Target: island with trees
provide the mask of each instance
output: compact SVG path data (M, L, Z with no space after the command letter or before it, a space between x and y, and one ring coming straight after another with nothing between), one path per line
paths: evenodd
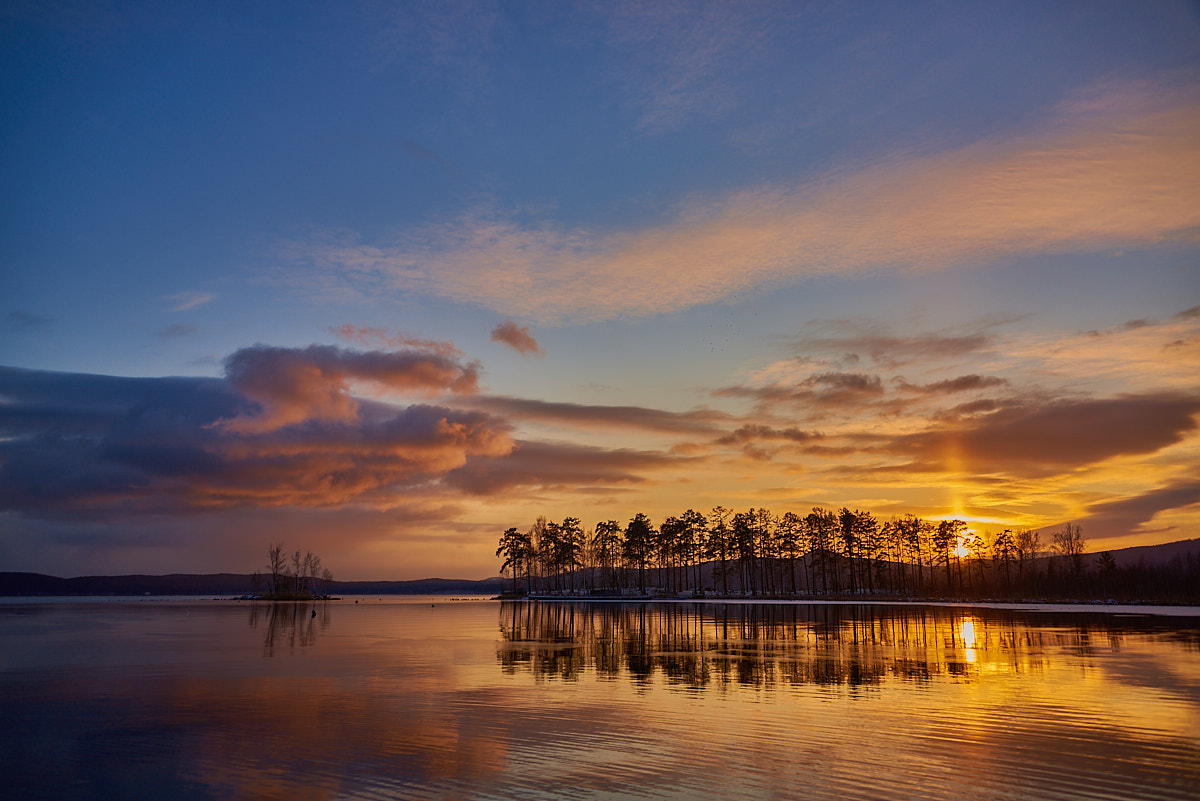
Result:
M282 601L304 601L329 599L333 575L329 569L322 566L320 557L309 551L302 555L299 549L289 556L284 551L282 543L269 545L266 572L257 571L253 575L255 598L263 600ZM265 590L261 585L265 582Z
M640 512L623 525L615 520L600 521L587 531L577 516L554 522L541 517L527 530L512 526L500 535L497 551L510 597L541 596L620 598L686 598L693 597L1055 600L1107 600L1194 603L1200 600L1200 558L1189 555L1164 564L1119 566L1111 551L1089 555L1081 526L1071 523L1049 532L1026 529L991 532L973 529L961 519L929 520L910 513L883 521L868 511L815 508L804 514L756 508L737 512L718 505L705 514L691 509L655 524Z

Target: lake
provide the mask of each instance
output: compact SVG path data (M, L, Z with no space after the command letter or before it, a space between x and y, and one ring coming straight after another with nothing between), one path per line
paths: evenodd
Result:
M1139 614L1137 609L1035 610L952 606L709 603L597 604L371 597L310 605L191 600L0 601L0 787L12 799L689 799L721 797L755 799L1195 799L1200 796L1200 616Z

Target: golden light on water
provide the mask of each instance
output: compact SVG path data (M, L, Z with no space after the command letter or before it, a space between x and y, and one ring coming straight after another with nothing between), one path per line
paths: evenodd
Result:
M961 624L959 633L963 644L965 660L969 663L975 663L977 657L975 649L976 641L976 634L974 622L971 620L964 620Z
M11 710L17 693L50 723L37 734L55 752L81 753L92 764L69 763L53 776L31 771L14 796L74 797L98 764L132 788L151 769L176 784L129 795L136 800L176 796L198 786L212 796L306 798L433 796L534 797L547 780L547 754L582 797L646 797L662 786L682 797L707 797L714 775L739 799L860 799L890 797L906 787L926 801L1012 797L1014 770L1031 798L1074 799L1083 787L1095 801L1148 797L1194 801L1196 697L1177 689L1195 674L1195 617L1172 624L1140 615L847 604L680 603L672 604L475 603L423 598L364 599L358 604L297 608L219 603L191 608L185 637L164 655L160 641L180 632L181 602L142 604L133 616L125 603L0 605L0 638L22 657L0 674L0 696ZM135 736L147 741L146 758L123 768L126 744ZM66 648L96 655L95 664L60 665ZM971 771L947 771L946 765L971 765ZM864 754L878 770L863 771Z

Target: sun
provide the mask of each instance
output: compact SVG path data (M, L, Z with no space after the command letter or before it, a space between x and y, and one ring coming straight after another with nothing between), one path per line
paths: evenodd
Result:
M954 554L959 558L967 558L970 554L970 550L966 546L965 540L959 538L957 545L954 550Z

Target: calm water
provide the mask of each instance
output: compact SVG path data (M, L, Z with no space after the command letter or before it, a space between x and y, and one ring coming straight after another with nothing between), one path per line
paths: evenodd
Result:
M375 598L309 607L221 602L0 603L0 784L7 798L284 799L642 798L1193 799L1200 797L1200 618L923 607L703 604L606 606L414 600L378 602Z

